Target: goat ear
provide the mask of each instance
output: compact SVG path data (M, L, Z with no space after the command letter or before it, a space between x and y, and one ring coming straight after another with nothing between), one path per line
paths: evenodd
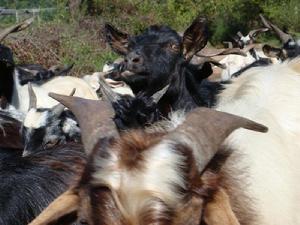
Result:
M124 55L126 55L128 51L127 47L128 45L128 41L129 35L118 30L111 25L107 23L106 22L104 29L106 38L106 42L111 46L112 50L119 54Z
M77 192L71 189L67 191L61 195L50 204L41 214L32 221L29 225L47 225L62 224L57 222L63 220L63 218L68 216L72 214L77 216L73 216L74 220L78 216L76 215L79 208L80 200L79 196Z
M204 215L203 217L205 224L210 225L240 225L240 224L232 209L229 197L225 191L221 187L215 194L214 192L213 198L211 201L206 204L204 211Z
M266 44L267 45L264 45L262 49L264 53L267 57L274 58L282 58L284 55L283 49L274 47L271 46Z
M199 51L206 46L208 39L208 32L207 19L199 16L193 22L186 30L184 33L183 38L183 53L186 60L188 61Z

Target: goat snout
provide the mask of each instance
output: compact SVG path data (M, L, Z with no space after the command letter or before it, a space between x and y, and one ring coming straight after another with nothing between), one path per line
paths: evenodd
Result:
M134 52L130 52L126 57L124 61L125 61L126 66L128 70L134 70L132 71L139 70L143 64L144 60L140 52L138 51L132 51Z

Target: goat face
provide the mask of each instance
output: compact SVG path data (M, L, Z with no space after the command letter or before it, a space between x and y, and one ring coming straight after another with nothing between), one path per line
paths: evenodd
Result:
M135 93L144 89L144 87L152 89L150 95L166 86L170 78L174 71L179 72L182 64L183 65L189 62L193 55L200 50L207 44L207 20L199 16L184 33L183 38L180 37L177 32L166 26L159 26L155 25L150 27L142 34L135 36L129 36L129 35L119 31L110 25L106 24L105 28L107 40L113 50L125 57L125 69L133 74L138 76L141 80L144 79L144 86L139 84L138 91L134 90Z
M37 151L47 149L54 146L54 145L66 143L68 141L79 142L80 138L80 130L76 121L72 116L70 112L62 112L59 116L50 109L39 109L31 108L28 112L25 118L22 128L22 134L24 146L24 150L23 155L27 155Z

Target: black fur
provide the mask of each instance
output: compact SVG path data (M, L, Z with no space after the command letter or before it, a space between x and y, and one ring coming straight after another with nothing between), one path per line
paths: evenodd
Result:
M47 114L46 123L42 126L37 128L33 128L22 126L22 135L24 146L24 154L28 155L39 151L48 149L48 148L59 144L63 144L73 142L81 142L81 135L78 123L76 121L75 117L69 110L65 110L62 114L58 116L52 113L51 109L37 109L37 111L43 113ZM63 128L68 121L69 120L73 120L75 127L68 132L66 132Z
M161 119L161 115L158 109L157 104L153 102L151 98L147 97L141 92L134 97L128 96L124 96L118 101L113 103L113 107L115 111L114 121L118 129L122 131L123 130L142 128L155 122Z
M249 65L248 65L231 75L231 77L237 77L239 76L244 72L251 68L256 67L263 66L267 66L272 64L272 61L270 59L266 58L259 58L259 59L255 61Z
M211 83L208 81L204 81L212 72L211 66L208 62L201 66L192 65L184 59L182 43L182 38L173 30L166 26L150 26L145 32L140 35L131 37L128 41L128 53L125 57L125 64L124 69L134 73L133 75L128 76L122 75L119 71L112 73L111 78L125 81L132 89L134 93L142 92L148 97L160 90L168 84L171 84L167 92L159 103L160 110L164 116L171 109L175 110L184 108L188 110L198 106L206 106L211 107L215 102L215 97L222 85L218 83ZM132 64L127 59L133 53L138 55L140 63ZM176 46L175 50L169 46Z
M0 225L25 225L32 221L51 202L63 192L68 189L68 187L74 183L81 173L85 164L85 157L81 145L69 145L67 146L59 146L54 149L50 149L46 151L36 153L30 156L22 157L9 149L0 148Z
M11 102L12 98L13 88L13 76L14 64L13 55L12 50L7 47L3 45L0 44L0 102L1 100L0 105L1 108L5 108L7 103Z
M4 111L0 111L0 148L10 148L21 151L23 148L22 138L20 132L21 127L22 125L21 121L18 120L12 117L9 112Z
M28 82L41 84L42 81L42 83L52 78L57 75L52 71L47 69L46 70L43 66L36 64L25 64L21 65L18 65L17 68L19 72L19 80L21 85L24 85L28 83ZM34 74L31 72L29 71L33 71L36 73Z

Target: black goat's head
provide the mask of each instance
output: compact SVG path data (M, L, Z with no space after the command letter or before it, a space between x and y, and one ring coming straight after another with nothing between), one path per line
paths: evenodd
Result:
M125 60L125 69L135 74L141 75L149 78L148 85L155 85L154 80L159 83L161 87L165 86L171 74L184 63L189 62L194 55L206 45L208 36L207 22L205 18L197 17L190 27L185 31L182 37L174 30L167 26L159 26L157 25L151 26L140 35L132 36L119 31L115 28L108 24L105 25L105 32L107 41L115 52L124 56Z
M24 146L24 150L23 155L27 155L37 151L47 149L57 144L61 144L65 143L69 141L78 142L80 141L80 130L78 124L75 119L74 115L69 111L64 111L64 106L59 104L50 109L40 108L36 108L36 101L34 93L30 83L29 84L30 106L27 114L24 120L23 125L21 130L23 139Z

